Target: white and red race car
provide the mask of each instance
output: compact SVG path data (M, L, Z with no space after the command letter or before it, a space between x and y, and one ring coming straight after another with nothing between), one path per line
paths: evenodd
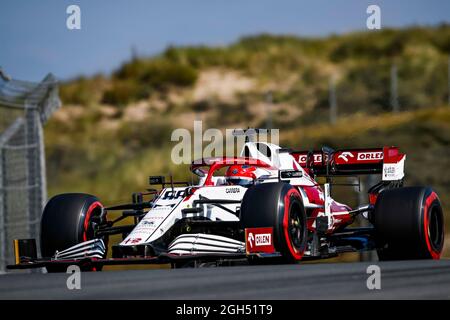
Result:
M403 187L405 156L395 147L342 150L336 151L325 147L318 151L294 151L270 143L247 141L239 157L214 157L192 162L191 170L200 180L195 186L184 182L166 181L163 176L150 176L150 184L163 186L160 190L149 189L148 193L133 193L133 202L105 208L95 196L79 193L60 194L49 200L42 215L40 244L41 258L37 258L36 241L15 240L16 264L7 267L13 269L46 267L48 271L65 271L68 265L78 264L82 270L100 270L104 265L125 264L147 264L170 263L175 267L186 265L276 262L296 262L306 259L332 258L342 252L376 250L380 260L410 259L439 259L444 241L444 225L442 208L437 194L430 187ZM361 175L381 173L381 180L369 189L367 205L354 209L333 199L329 193L336 177ZM252 180L244 185L232 182L223 172L231 167L235 173L240 168L251 168ZM109 235L122 234L122 242L111 246L113 252L107 256ZM369 227L349 227L359 214L370 222ZM108 212L122 210L120 218L108 220ZM134 217L134 223L130 225L116 224L127 217ZM319 178L324 180L323 185L316 182Z

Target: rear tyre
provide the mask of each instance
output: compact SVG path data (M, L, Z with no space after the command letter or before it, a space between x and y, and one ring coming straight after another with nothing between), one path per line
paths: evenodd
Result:
M430 187L405 187L396 189L386 190L380 193L377 199L372 217L372 221L375 228L378 245L378 254L379 260L439 259L442 251L444 240L444 220L442 207L437 195Z
M273 227L273 238L275 250L281 253L284 262L296 262L302 259L306 246L307 236L306 215L301 196L298 190L290 184L284 183L262 183L251 188L245 193L241 207L241 215L240 220L243 228Z
M88 194L77 193L59 194L50 199L44 209L41 221L41 252L43 257L52 257L58 249L60 251L77 244L94 238L94 226L103 223L105 218L101 215L103 206L96 197ZM46 266L48 272L65 272L66 268L63 266ZM96 269L85 267L80 268L84 271L93 271ZM107 245L107 239L103 239L106 247Z

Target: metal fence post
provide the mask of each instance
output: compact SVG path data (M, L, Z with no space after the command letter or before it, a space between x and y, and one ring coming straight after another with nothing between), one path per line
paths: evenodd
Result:
M42 82L36 83L11 79L0 78L0 144L0 271L4 271L7 263L13 263L12 239L23 238L36 238L38 254L40 250L39 240L40 234L40 217L47 197L43 125L55 110L61 106L56 79L50 73Z
M7 168L6 152L5 148L6 148L9 141L23 128L24 124L23 118L18 118L3 132L0 135L0 242L0 271L4 272L6 263L9 257L8 251L7 222L7 202L8 188L6 180Z
M47 201L47 188L46 175L45 154L44 135L42 122L38 120L37 124L37 128L39 152L39 166L41 181L41 192L40 196L41 210L38 217L36 217L37 222L35 225L35 229L37 249L38 254L40 254L40 226L39 221L40 215Z
M0 273L6 272L4 268L6 257L6 250L5 246L6 242L5 217L4 198L4 191L3 186L4 188L3 179L4 164L3 155L3 149L1 144L0 146Z
M448 61L448 104L450 107L450 56L449 54Z

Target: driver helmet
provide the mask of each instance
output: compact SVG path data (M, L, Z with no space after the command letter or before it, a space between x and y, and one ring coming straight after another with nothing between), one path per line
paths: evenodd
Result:
M228 168L226 175L226 180L228 185L238 185L246 187L253 185L255 181L256 177L255 170L256 172L256 167L247 165L233 165Z

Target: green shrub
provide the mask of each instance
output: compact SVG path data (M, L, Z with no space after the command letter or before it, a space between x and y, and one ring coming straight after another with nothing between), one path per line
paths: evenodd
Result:
M330 59L335 62L340 62L349 59L366 59L377 60L381 58L398 56L402 53L408 40L407 36L397 31L390 29L384 29L386 30L370 33L363 33L346 36L341 40L330 54Z
M221 48L214 48L203 46L196 47L184 47L180 48L170 47L163 53L163 57L169 61L178 64L188 65L195 68L199 68L222 65L223 66L228 64L227 57L229 54L229 50Z
M173 86L178 87L187 87L192 85L196 82L198 75L196 69L190 66L162 58L156 58L152 59L136 59L130 62L123 64L120 69L115 72L113 76L113 86L108 90L104 92L102 102L117 105L124 105L130 102L148 98L154 90L165 91Z
M114 74L114 78L121 80L128 80L132 79L137 82L144 83L149 86L154 88L161 89L171 85L178 86L189 86L194 84L197 78L197 71L191 66L163 58L146 59L139 59L126 63Z
M141 76L139 80L152 87L158 89L165 89L171 85L183 87L190 86L194 84L197 78L197 73L195 69L187 65L179 64L164 60L159 60L147 64L146 68L142 72Z
M100 89L98 85L99 82L106 81L102 76L98 76L90 79L83 77L78 78L61 84L59 88L59 93L63 104L89 105L96 102Z
M126 106L129 102L134 101L140 98L146 96L142 92L139 84L132 80L128 80L118 81L116 79L113 83L111 88L105 91L102 98L102 102L108 104L119 106Z

